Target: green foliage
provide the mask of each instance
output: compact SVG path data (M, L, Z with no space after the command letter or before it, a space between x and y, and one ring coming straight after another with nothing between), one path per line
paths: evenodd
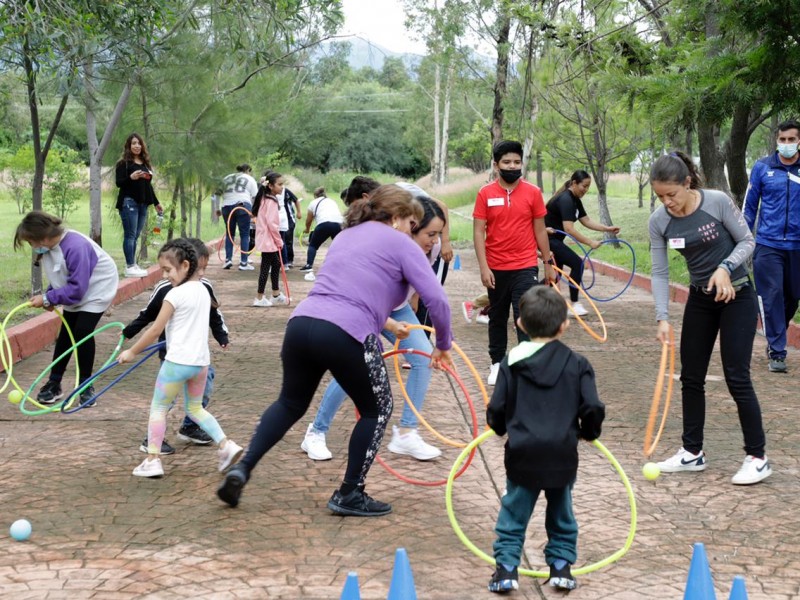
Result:
M77 152L68 149L51 151L48 156L45 184L46 192L43 206L51 212L65 221L78 207L78 202L84 192L77 186L81 181L81 175L79 169L79 161Z
M490 164L492 152L490 135L485 126L482 122L476 121L473 125L471 130L463 134L451 142L450 147L451 152L457 163L466 167L477 173L487 169Z
M21 146L11 155L7 155L4 166L7 170L9 178L7 183L19 214L24 214L31 210L32 206L32 198L30 193L32 177L34 169L34 154L32 144L28 143Z

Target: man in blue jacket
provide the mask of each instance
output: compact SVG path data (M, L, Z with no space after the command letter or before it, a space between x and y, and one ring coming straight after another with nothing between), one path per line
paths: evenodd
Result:
M792 321L800 300L800 153L797 148L800 143L800 122L789 120L778 125L776 153L759 160L752 169L743 211L748 226L755 234L754 270L756 289L763 305L764 330L768 341L769 372L786 373L786 360L787 328Z

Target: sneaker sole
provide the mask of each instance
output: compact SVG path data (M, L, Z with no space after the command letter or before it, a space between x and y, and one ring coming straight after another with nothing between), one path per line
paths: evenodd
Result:
M519 589L519 584L517 580L503 580L494 584L489 584L488 589L490 592L497 593L504 593Z
M214 441L210 439L206 440L201 440L188 436L184 434L178 433L178 439L183 440L181 441L189 442L195 445L208 445Z
M329 501L327 505L328 509L332 511L335 514L342 516L372 517L384 516L392 512L391 506L388 510L379 512L369 512L346 508Z
M577 588L577 583L576 581L564 578L550 578L549 583L550 587L552 587L564 590L573 590Z
M773 473L771 469L765 473L759 474L758 478L753 479L743 480L736 481L734 476L731 481L733 485L752 485L760 482L767 478Z
M235 464L244 452L244 448L240 448L225 464L219 466L219 472L224 472L234 464Z
M391 442L387 447L390 452L394 454L409 456L419 461L427 461L432 460L441 456L441 452L435 455L430 456L426 455L422 456L414 454L414 453L403 449L399 449L393 448Z
M238 506L240 496L245 483L241 476L237 474L229 473L225 478L224 483L217 489L217 496L232 508L234 508Z
M692 466L670 467L663 467L660 465L658 465L661 472L664 473L694 472L700 472L706 470L707 464L705 464L698 466Z
M326 461L332 459L332 453L327 456L323 456L316 454L312 454L307 447L305 441L301 443L301 450L307 453L309 459L316 461Z

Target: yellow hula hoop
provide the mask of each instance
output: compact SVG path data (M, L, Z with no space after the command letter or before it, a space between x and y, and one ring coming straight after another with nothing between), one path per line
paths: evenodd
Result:
M580 575L590 573L608 565L618 560L625 555L631 546L636 533L637 515L635 496L629 480L621 466L608 449L599 440L595 440L591 443L609 460L619 475L625 487L629 501L630 509L630 525L628 535L622 548L600 561L572 570L573 575ZM478 548L466 535L460 527L454 513L452 499L452 490L456 473L468 454L477 446L496 433L490 429L471 441L461 452L450 471L446 485L445 496L447 515L453 529L457 536L464 545L479 558L494 566L495 559ZM519 568L518 573L531 577L548 578L550 572L525 569Z
M669 331L669 339L668 343L663 343L659 369L645 433L643 449L644 456L648 458L653 454L659 442L665 426L673 392L675 365L675 345L674 330L670 324ZM661 399L668 357L669 355L669 367L667 387L662 418L657 432L653 440L653 432L656 418Z
M567 302L569 308L576 320L581 324L588 334L601 343L607 341L607 330L606 325L601 313L589 294L567 274L555 265L551 265L553 269L570 282L586 299L599 317L603 332L602 336L598 334L591 328L587 324L576 312L573 307L571 302ZM554 287L557 289L557 284L554 282L548 282Z

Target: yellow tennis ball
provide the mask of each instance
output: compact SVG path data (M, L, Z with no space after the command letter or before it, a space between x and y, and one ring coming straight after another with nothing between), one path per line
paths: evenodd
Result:
M658 478L661 472L657 464L652 462L648 462L643 466L642 471L644 477L648 480L654 480Z
M19 404L23 397L23 393L18 390L14 389L8 393L8 399L10 403L15 404Z

